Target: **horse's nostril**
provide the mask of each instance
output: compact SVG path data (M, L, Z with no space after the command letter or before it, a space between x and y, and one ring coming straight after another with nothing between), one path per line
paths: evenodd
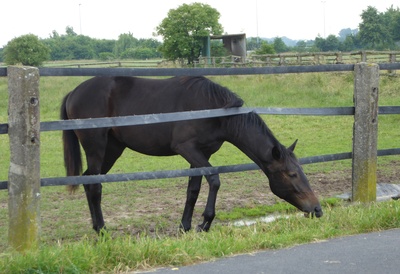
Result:
M319 207L315 207L314 212L315 210L315 216L318 218L322 216L323 214L321 207L317 206Z

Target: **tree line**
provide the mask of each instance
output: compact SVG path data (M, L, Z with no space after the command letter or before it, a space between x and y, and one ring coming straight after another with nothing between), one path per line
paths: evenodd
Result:
M8 43L4 49L0 49L0 61L4 61L8 64L19 63L36 66L47 60L55 61L60 60L85 60L96 59L101 60L132 59L141 59L162 58L162 54L157 50L162 43L155 39L137 39L130 33L120 34L117 40L99 39L92 38L84 35L78 35L71 26L67 26L64 34L53 31L49 38L40 39L35 35L31 34L23 35L12 40ZM31 54L34 47L36 54Z
M217 10L208 5L199 3L184 4L176 9L171 9L166 17L156 29L156 34L163 37L163 42L153 39L137 39L130 33L120 34L117 40L97 39L75 33L72 27L67 26L65 34L60 34L55 31L48 38L40 39L32 34L25 35L15 38L8 43L4 49L0 49L0 61L10 64L20 63L37 66L46 60L70 60L93 59L105 60L126 59L140 59L163 58L170 60L185 60L189 64L193 63L202 53L204 46L204 37L211 35L219 35L223 34L223 28L218 22L220 15ZM298 40L295 46L287 46L281 37L268 40L251 37L247 39L247 50L253 51L257 54L269 54L285 52L315 52L338 51L350 51L363 49L378 50L394 50L400 48L400 9L392 6L384 12L380 12L374 7L370 6L361 13L361 22L358 29L342 29L338 36L330 35L325 38L319 36L312 40ZM211 56L222 56L227 54L221 42L212 40L211 47ZM32 54L32 48L37 49Z
M272 40L259 42L257 38L251 38L247 42L247 49L256 51L257 54L270 54L286 52L318 52L341 51L346 52L358 50L400 50L400 9L392 6L384 12L380 12L374 7L370 6L361 13L361 22L358 29L353 29L347 28L340 31L338 36L332 34L324 38L319 36L312 40L304 41L306 40L297 41L296 46L287 46L282 39L278 37Z
M50 50L50 60L69 60L92 59L110 60L111 59L139 59L162 58L161 53L157 50L161 43L155 39L137 39L130 33L119 35L118 40L97 39L91 38L88 36L76 34L72 27L66 26L66 34L61 35L54 31L52 33L49 38L43 39L42 41Z

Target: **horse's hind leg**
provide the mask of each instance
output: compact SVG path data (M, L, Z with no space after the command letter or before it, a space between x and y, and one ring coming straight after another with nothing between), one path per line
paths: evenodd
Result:
M203 213L204 218L203 223L198 226L198 231L208 231L215 216L215 206L218 192L220 185L219 174L214 174L205 176L208 182L209 186L209 192L206 207ZM196 145L190 142L186 142L175 146L175 151L187 160L191 165L191 167L211 167L211 165L208 161L210 157L215 150L209 151L199 151ZM198 192L200 189L201 179L192 179L193 186L188 185L188 193L187 202L185 206L185 210L182 219L182 225L184 229L192 217L194 204L197 200ZM189 185L191 182L189 180Z
M102 185L99 183L95 184L85 184L84 187L91 215L92 220L93 228L96 232L100 232L100 231L104 226L104 221L101 208ZM89 150L88 148L83 145L85 149L87 161L88 168L82 175L97 175L101 173L101 167L103 163L104 153L105 149L94 144L93 150Z
M88 168L83 175L94 175L107 173L112 166L121 154L124 148L112 140L108 141L107 131L103 131L94 138L87 138L87 143L85 140L81 141L85 150ZM104 226L104 221L101 207L102 185L100 184L85 184L84 187L91 215L93 227L94 230L99 233Z
M202 176L197 176L193 177L190 177L189 180L187 190L187 197L183 214L181 222L181 227L185 232L190 230L191 229L191 225L194 208L200 191L201 186ZM191 168L193 167L192 165Z
M92 220L93 228L98 234L100 231L104 226L104 221L101 208L101 204L102 186L101 184L85 184L84 187L91 215Z

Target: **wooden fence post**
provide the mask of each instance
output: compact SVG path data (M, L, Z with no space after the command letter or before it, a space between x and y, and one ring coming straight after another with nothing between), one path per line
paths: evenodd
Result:
M7 68L8 84L9 88L9 114L8 121L9 127L8 131L10 142L10 164L8 178L8 185L9 199L8 203L9 215L9 245L20 252L37 246L39 239L40 217L39 205L40 195L40 145L39 88L39 69L32 67L18 67L12 66Z
M376 185L377 155L377 141L378 119L378 102L379 80L379 66L376 64L360 63L355 65L355 79L354 102L355 108L354 121L353 144L352 182L352 201L369 202L376 200Z

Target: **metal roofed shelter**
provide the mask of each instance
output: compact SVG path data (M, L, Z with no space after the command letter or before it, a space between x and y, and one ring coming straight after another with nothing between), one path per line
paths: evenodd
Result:
M229 52L233 55L242 57L241 58L240 62L245 62L246 56L246 34L229 34L225 35L218 35L206 37L204 44L203 51L203 56L211 57L211 49L210 40L222 40L224 46L227 50Z

